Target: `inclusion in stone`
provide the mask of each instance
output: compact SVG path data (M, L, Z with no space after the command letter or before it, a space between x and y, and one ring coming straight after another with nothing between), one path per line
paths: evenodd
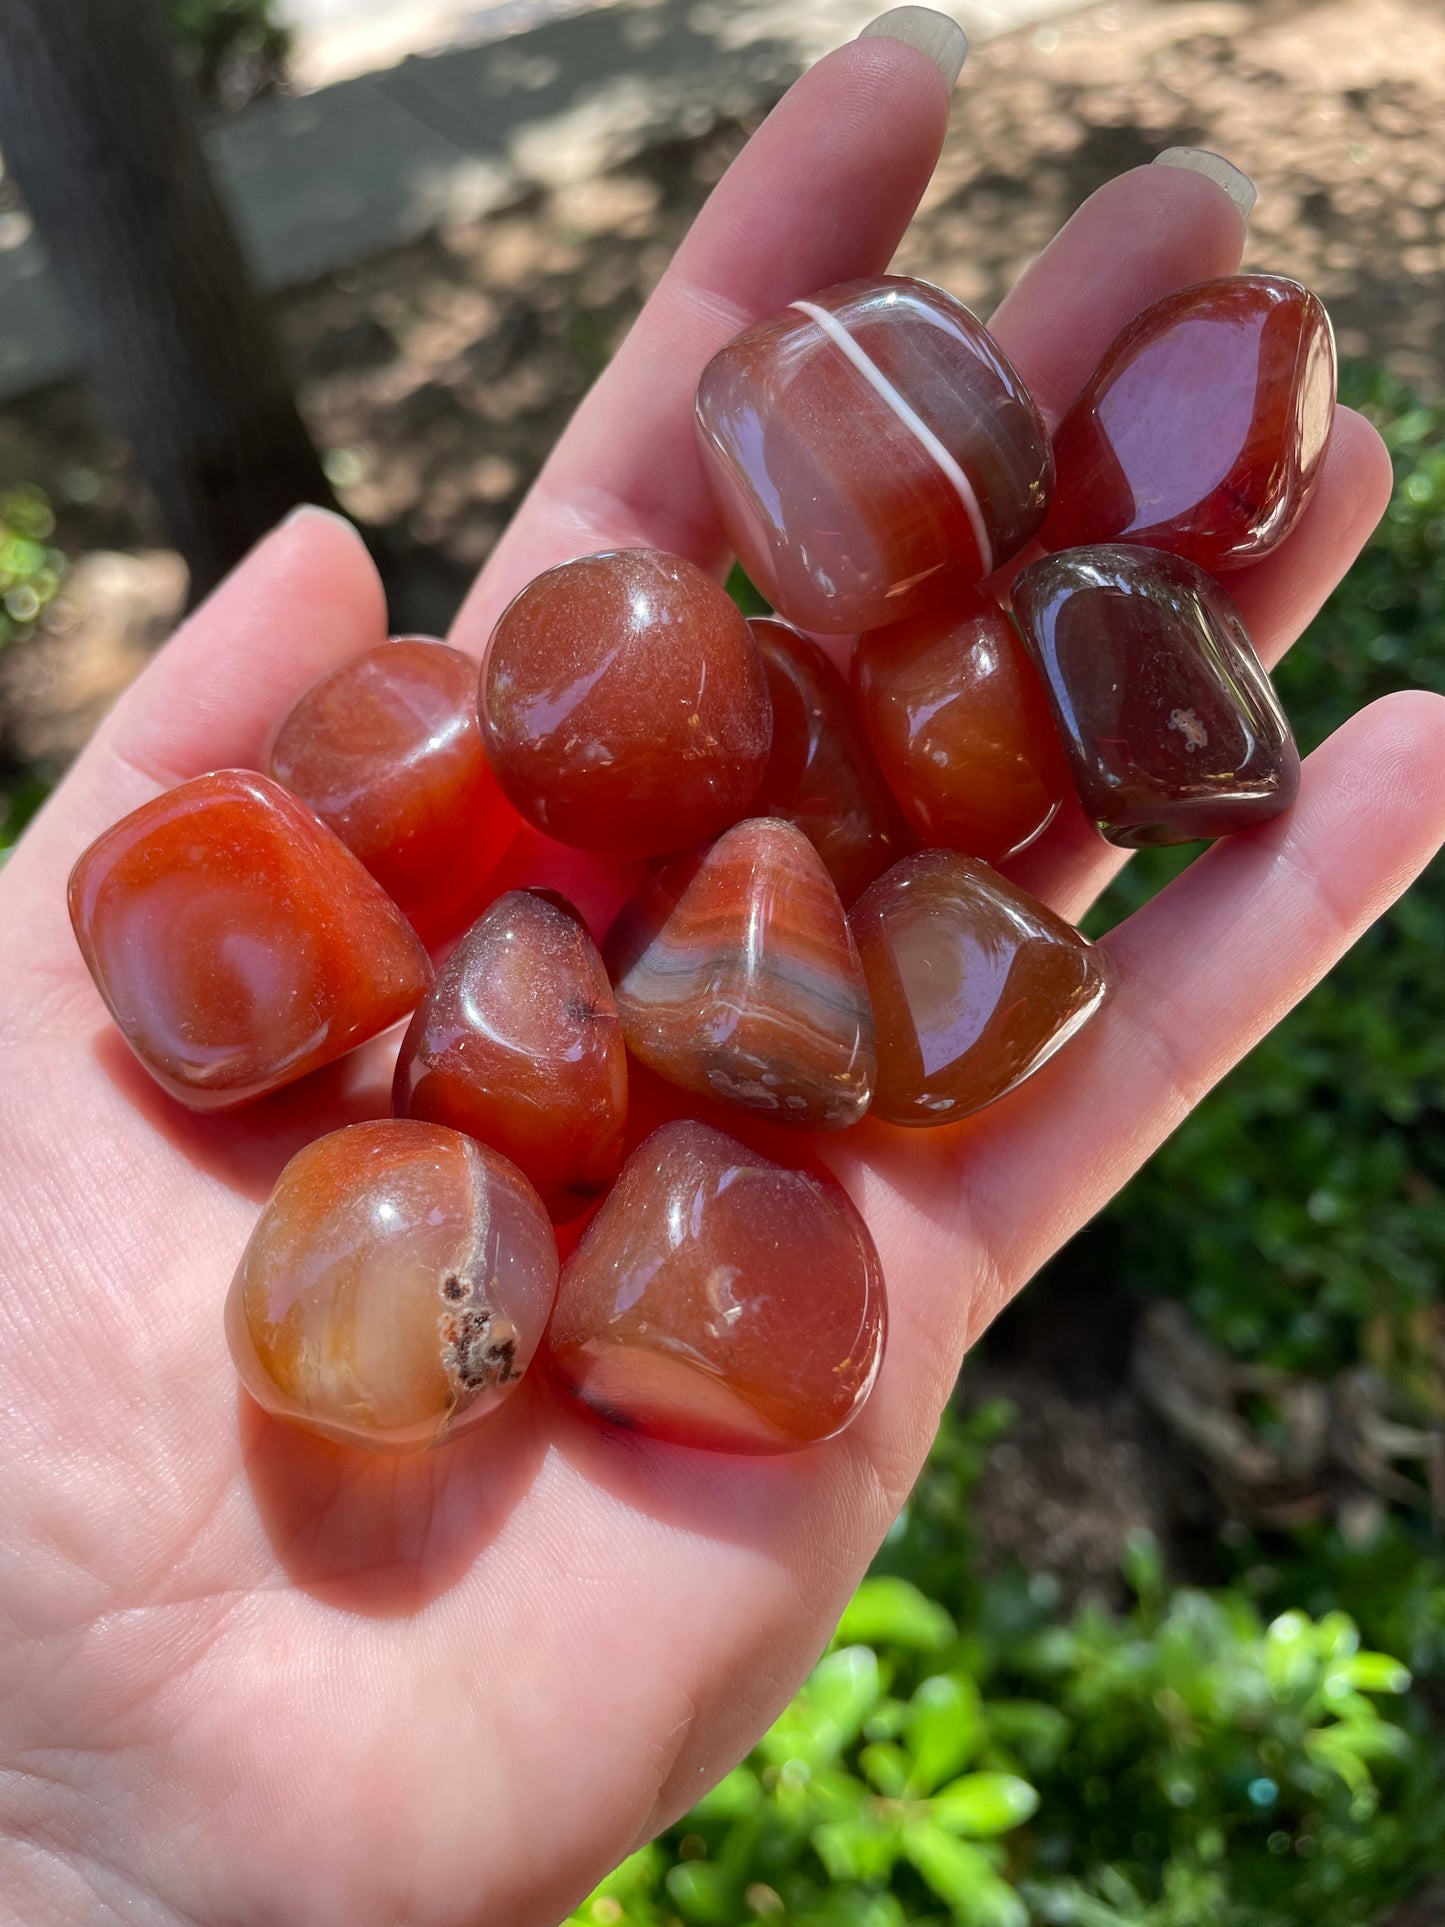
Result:
M767 677L772 709L772 747L766 771L749 807L751 815L784 818L801 830L818 852L846 906L913 843L855 716L848 688L817 644L775 619L754 619L749 623Z
M872 1109L876 1116L900 1126L937 1126L968 1117L1016 1087L1073 1037L1102 1005L1113 986L1110 960L1053 912L976 859L943 850L928 850L904 859L863 894L850 916L878 1029L879 1068Z
M612 1422L673 1443L737 1452L776 1453L804 1448L837 1434L857 1414L875 1380L885 1339L885 1301L881 1270L869 1232L844 1192L830 1179L771 1163L722 1133L693 1121L663 1125L636 1150L565 1268L546 1344L555 1373L579 1399Z
M789 620L815 632L852 633L920 613L989 575L1024 547L1043 520L1052 482L1052 460L1043 421L1019 377L977 318L945 292L914 279L887 277L842 283L751 327L720 351L704 369L696 396L700 444L726 531L747 572L767 599Z
M1212 571L1228 570L1267 554L1290 534L1309 498L1332 427L1336 384L1335 348L1329 319L1318 298L1291 280L1272 275L1241 275L1204 282L1164 297L1131 322L1113 342L1055 436L1056 488L1041 540L1051 550L1115 541L1141 543L1179 553Z
M271 744L271 775L303 800L343 840L397 904L430 936L454 931L507 846L517 822L488 766L477 720L478 665L464 653L439 642L403 637L387 641L338 666L302 696L281 723Z
M1049 823L1068 788L1068 777L1044 690L1013 625L996 604L972 591L961 591L945 609L862 635L852 664L860 713L880 767L920 841L998 862L1022 849Z
M1020 574L1013 589L1014 607L1047 687L1081 802L1107 839L1126 848L1222 836L1266 820L1289 808L1299 790L1299 758L1290 728L1231 597L1203 571L1182 557L1144 548L1103 545L1044 557Z
M578 1215L614 1178L621 1162L627 1106L626 1053L613 994L600 954L576 911L565 899L541 891L515 890L499 898L453 949L414 1015L397 1060L393 1104L396 1115L428 1120L471 1134L508 1158L536 1188L552 1217L562 1223Z
M143 1065L170 1094L196 1110L226 1109L291 1082L393 1025L412 1010L431 981L427 954L401 913L350 851L286 790L262 775L225 770L194 779L144 805L103 834L80 856L69 883L70 915L83 956L117 1026Z
M684 857L655 876L621 914L606 943L623 1032L632 1054L670 1082L687 1090L800 1127L831 1130L854 1124L867 1109L875 1070L873 1027L858 960L840 899L815 849L794 825L777 819L752 819L736 825L700 856Z
M646 857L687 849L739 819L767 765L770 731L767 685L745 619L720 585L687 560L657 551L623 550L581 558L539 575L503 612L491 640L483 676L482 732L490 760L508 797L531 823L558 842L621 856Z
M449 1441L475 1425L515 1391L542 1338L555 1294L559 1266L552 1227L533 1189L505 1158L460 1133L422 1122L386 1120L348 1126L311 1143L287 1164L242 1256L226 1304L226 1332L233 1360L246 1389L267 1412L339 1442L388 1453L414 1452Z

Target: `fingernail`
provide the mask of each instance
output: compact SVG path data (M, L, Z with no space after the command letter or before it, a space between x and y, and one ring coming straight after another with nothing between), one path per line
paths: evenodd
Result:
M1247 174L1223 157L1210 151L1189 147L1173 147L1163 151L1154 158L1153 165L1178 168L1196 172L1210 179L1227 194L1244 219L1248 220L1257 198L1257 191L1253 182Z
M319 521L342 527L358 542L364 542L359 530L353 522L342 513L316 504L300 503L286 515L278 526L282 529L288 529L297 524Z
M887 10L863 28L858 37L890 37L917 49L935 64L950 90L956 85L967 55L968 39L963 27L947 16L928 7L907 4Z

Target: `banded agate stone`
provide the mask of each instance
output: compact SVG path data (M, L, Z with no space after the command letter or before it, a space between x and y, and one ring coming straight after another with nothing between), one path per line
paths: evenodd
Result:
M624 550L589 556L543 573L505 609L492 636L483 675L482 733L491 763L508 797L527 820L559 843L621 856L644 857L680 851L713 836L742 815L763 774L769 750L770 716L766 682L745 619L720 585L690 561L653 550Z
M1052 460L1042 420L1019 377L977 318L943 291L909 278L887 277L832 287L744 331L707 364L696 395L700 446L728 536L752 580L778 612L805 629L850 634L923 612L989 575L1025 547L1043 520L1052 482Z
M861 716L880 767L920 841L998 862L1027 846L1054 817L1069 782L1045 692L1011 621L994 602L972 591L961 591L944 609L862 635L852 665Z
M339 836L408 916L431 938L455 931L509 843L518 823L487 763L477 719L478 664L447 644L416 638L389 640L340 665L300 697L276 730L269 758L270 772Z
M699 856L680 859L651 880L617 919L606 945L624 1037L633 1055L667 1080L687 1090L800 1127L831 1130L853 1124L867 1109L876 1065L873 1027L858 961L842 905L818 854L799 830L782 820L758 819L739 823Z
M854 715L848 688L818 645L780 621L762 618L749 623L767 679L772 709L772 749L761 784L751 801L750 814L789 820L806 835L819 854L845 906L910 847L912 840Z
M1043 558L1021 573L1013 588L1014 605L1026 639L1041 669L1083 806L1109 841L1127 848L1222 836L1267 820L1288 808L1297 795L1301 765L1290 728L1231 597L1196 564L1159 550L1102 544Z
M272 1091L339 1057L409 1014L430 983L429 960L412 928L353 854L287 791L263 775L225 770L192 780L142 806L99 837L80 857L69 880L69 909L79 947L110 1013L136 1056L165 1091L196 1110L226 1109Z
M613 1423L677 1444L743 1453L780 1453L804 1448L836 1435L857 1415L876 1377L885 1341L885 1302L881 1268L866 1226L839 1185L817 1174L781 1167L704 1124L679 1122L662 1126L634 1152L564 1270L546 1344L554 1374L586 1405Z
M1336 362L1331 322L1317 297L1286 277L1250 274L1208 281L1165 296L1130 323L1113 342L1055 436L1056 488L1041 540L1051 550L1123 540L1171 550L1216 573L1268 554L1290 533L1307 503L1329 438L1335 408Z
M969 1116L1014 1089L1069 1041L1101 1007L1113 986L1110 960L1048 908L974 858L931 849L904 859L863 894L850 916L874 1012L880 1057L872 1113L890 1123L934 1127Z
M266 1411L337 1442L387 1453L415 1452L450 1440L475 1426L515 1391L542 1338L555 1294L559 1263L551 1225L534 1191L504 1157L460 1134L425 1122L385 1120L354 1125L311 1142L287 1164L241 1258L226 1303L226 1333L234 1364L247 1390Z
M572 904L546 891L514 890L497 899L453 949L412 1019L398 1057L393 1094L393 1112L465 1131L506 1156L535 1187L555 1222L573 1219L613 1180L621 1163L627 1107L626 1053L613 993L600 954Z

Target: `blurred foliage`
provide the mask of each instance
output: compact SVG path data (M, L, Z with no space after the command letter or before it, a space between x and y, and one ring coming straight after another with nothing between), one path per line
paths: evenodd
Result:
M22 485L0 494L0 649L14 640L28 638L47 605L54 599L65 571L64 557L50 543L56 523L47 496L37 487Z
M659 1840L628 1859L572 1918L581 1927L723 1927L769 1919L799 1927L1024 1926L1030 1922L1105 1927L1342 1927L1371 1918L1445 1856L1445 1786L1440 1758L1404 1695L1410 1674L1394 1655L1365 1649L1344 1612L1283 1611L1266 1622L1244 1589L1169 1591L1156 1545L1141 1534L1127 1555L1133 1604L1115 1613L1093 1602L1061 1615L1051 1583L1015 1571L982 1576L969 1522L970 1497L987 1445L1008 1419L993 1405L965 1420L947 1414L925 1475L807 1684L748 1759Z
M172 35L184 70L209 104L235 109L284 81L292 34L281 18L275 0L166 0Z

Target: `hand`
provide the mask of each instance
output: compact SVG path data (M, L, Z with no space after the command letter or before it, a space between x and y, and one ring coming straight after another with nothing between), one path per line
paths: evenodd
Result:
M496 1422L434 1457L371 1461L267 1421L239 1394L222 1339L221 1300L260 1203L287 1156L315 1134L385 1106L363 1057L229 1119L191 1117L147 1085L106 1023L65 921L65 873L90 838L162 788L216 766L256 764L271 721L318 673L384 636L383 596L362 547L339 520L310 512L276 530L187 624L118 705L0 879L0 1914L21 1922L265 1922L270 1927L551 1927L612 1863L696 1799L776 1713L812 1661L919 1468L966 1346L1034 1269L1117 1190L1198 1099L1322 974L1418 872L1445 832L1445 703L1417 694L1376 703L1308 759L1300 802L1287 817L1215 848L1108 939L1122 980L1114 1004L1070 1050L981 1119L922 1136L868 1124L825 1150L873 1225L891 1287L891 1345L874 1398L853 1430L821 1450L778 1462L715 1458L604 1431L531 1379ZM873 38L830 55L793 89L719 187L613 365L588 398L459 617L455 639L478 654L503 602L542 567L604 546L654 544L721 567L720 539L691 444L690 395L703 361L742 324L822 285L884 269L930 174L947 118L946 90L930 61L898 41ZM1119 325L1165 290L1237 267L1243 224L1222 191L1199 175L1145 167L1101 189L1035 263L996 317L996 330L1047 414L1056 420ZM1283 551L1230 580L1267 661L1283 653L1353 557L1387 500L1389 464L1371 428L1343 413L1309 512ZM1012 867L1022 881L1077 918L1120 861L1074 815Z

